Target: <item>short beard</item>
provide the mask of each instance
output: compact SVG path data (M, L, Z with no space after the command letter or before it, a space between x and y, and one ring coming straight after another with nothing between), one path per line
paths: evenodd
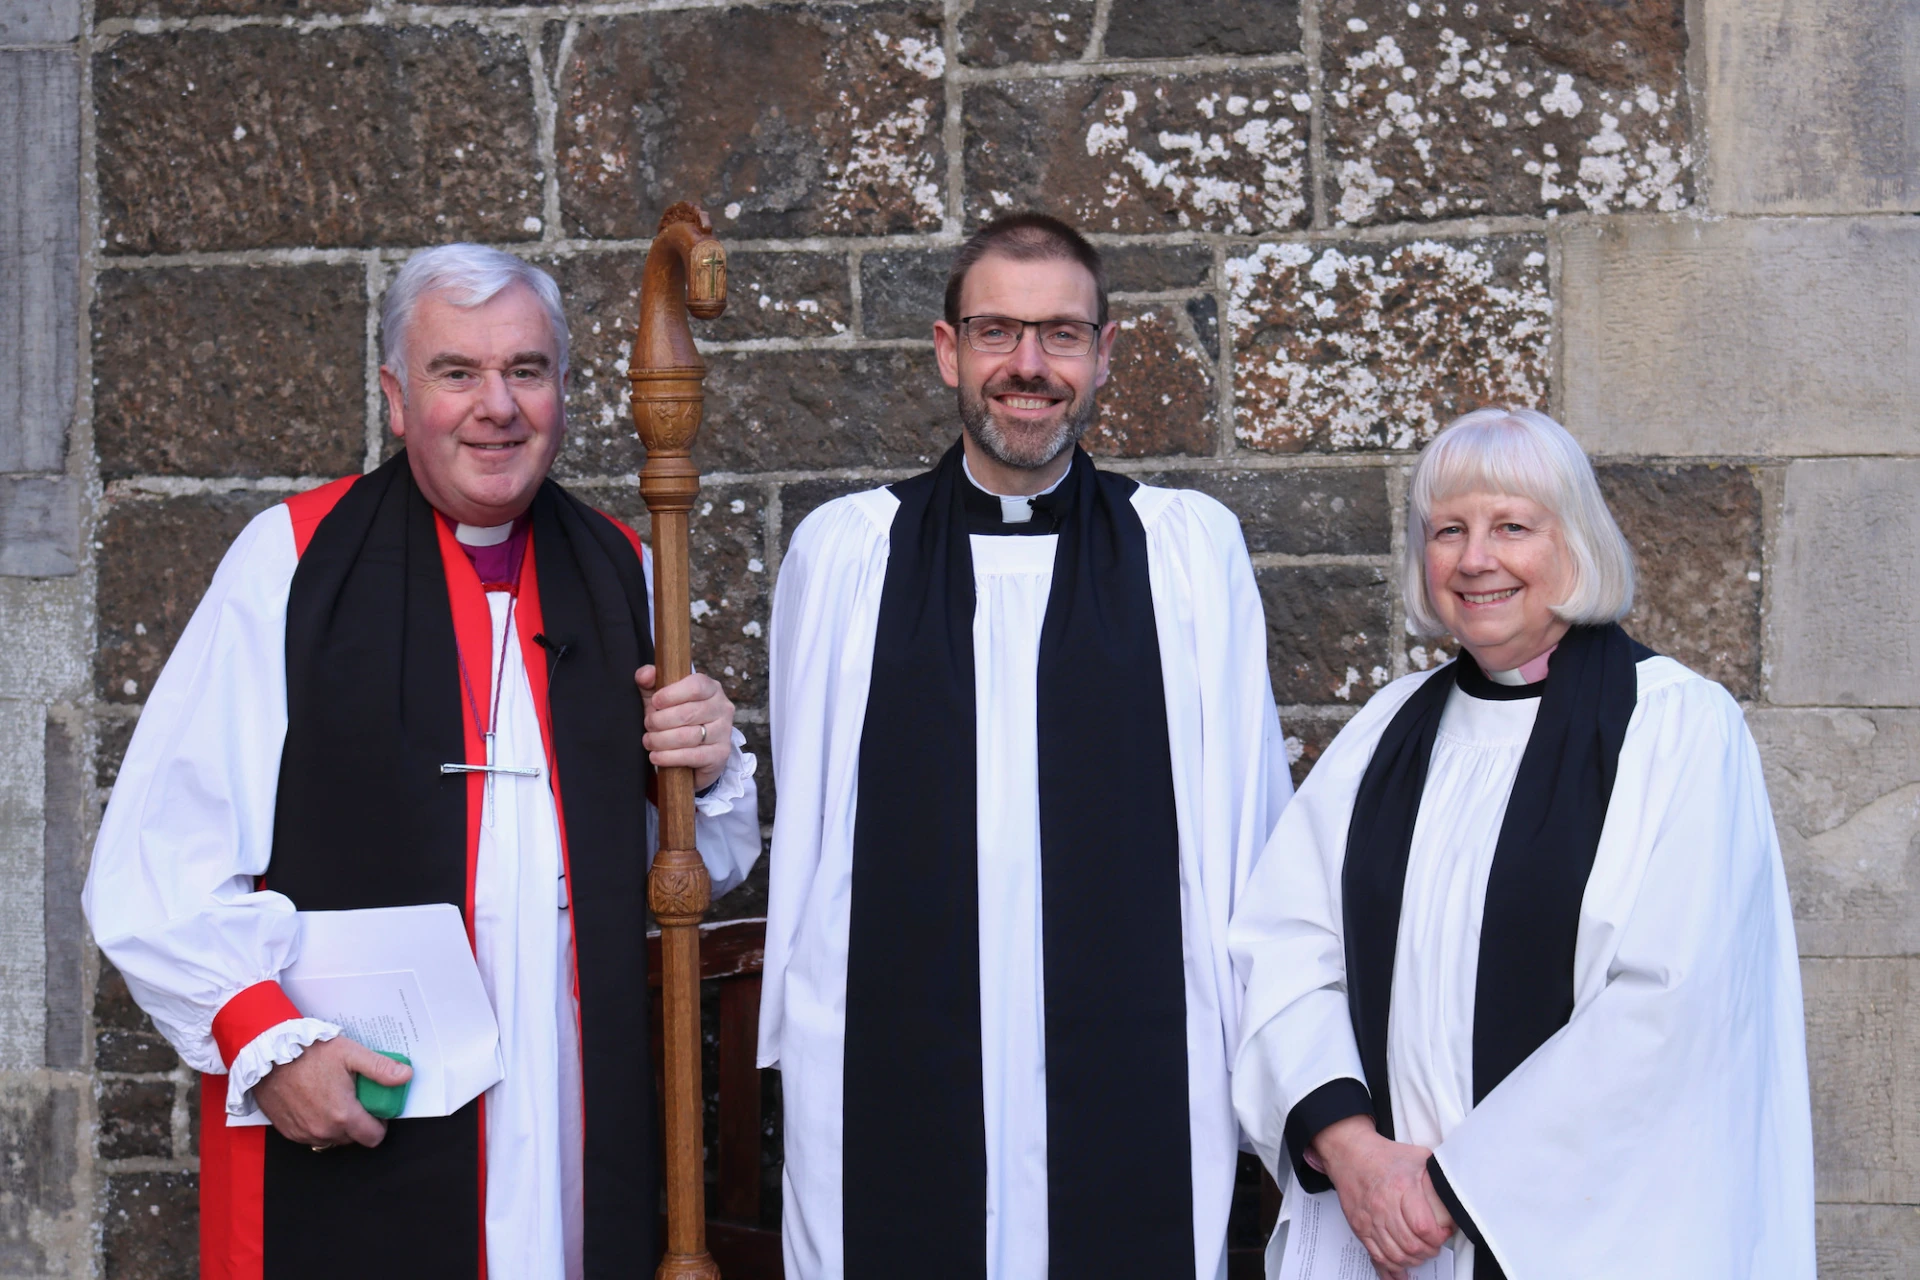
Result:
M1057 424L1045 434L1023 439L1013 438L994 417L987 395L1026 391L1056 396L1063 388L1049 381L1008 378L976 395L963 382L958 391L958 407L967 436L990 457L1002 465L1019 470L1040 470L1075 445L1090 427L1097 411L1094 391L1090 388L1082 399L1071 400Z

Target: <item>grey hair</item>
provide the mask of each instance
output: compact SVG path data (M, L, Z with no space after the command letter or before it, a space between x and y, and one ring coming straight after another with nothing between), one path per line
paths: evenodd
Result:
M1434 609L1426 576L1425 544L1431 533L1430 514L1436 502L1466 493L1485 492L1525 497L1549 509L1560 523L1563 540L1572 562L1572 584L1566 600L1551 607L1556 616L1575 625L1619 621L1632 607L1636 577L1633 555L1601 493L1590 461L1574 438L1550 416L1525 408L1482 408L1459 417L1442 430L1419 456L1407 491L1407 531L1402 588L1410 628L1420 635L1444 635L1447 630Z
M504 251L469 243L454 243L416 251L404 264L383 296L381 312L382 363L405 387L408 379L406 341L414 313L423 297L434 294L461 308L479 307L516 283L530 289L546 311L558 358L559 372L563 377L568 368L569 333L558 286L548 273Z

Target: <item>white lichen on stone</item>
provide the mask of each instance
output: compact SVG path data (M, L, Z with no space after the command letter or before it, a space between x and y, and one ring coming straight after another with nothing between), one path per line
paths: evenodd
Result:
M1606 212L1633 209L1671 211L1687 205L1690 155L1686 140L1681 84L1606 86L1542 63L1536 47L1515 45L1499 33L1432 25L1432 20L1349 45L1328 82L1328 97L1337 114L1332 154L1337 219L1349 225L1398 214L1445 217L1491 211L1521 212L1495 190L1521 175L1532 179L1540 207ZM1483 163L1454 160L1482 153L1490 139L1500 159ZM1571 154L1560 157L1554 139L1571 146Z
M1229 315L1236 351L1237 435L1245 444L1262 449L1413 449L1426 442L1453 413L1481 403L1542 404L1546 395L1552 306L1542 257L1531 253L1503 277L1495 273L1501 242L1422 240L1398 246L1268 244L1228 261Z

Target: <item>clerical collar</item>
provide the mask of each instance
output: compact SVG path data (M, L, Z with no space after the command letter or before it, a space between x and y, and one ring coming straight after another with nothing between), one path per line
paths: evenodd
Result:
M1462 693L1478 699L1494 701L1531 699L1540 697L1545 690L1546 680L1529 683L1520 678L1518 670L1489 673L1482 670L1470 655L1463 652L1457 660L1457 684Z
M1000 524L1025 524L1033 520L1034 508L1033 499L1054 493L1071 473L1071 466L1052 484L1037 494L1013 496L996 494L989 490L974 477L967 462L963 456L962 463L963 474L973 490L997 500L1000 507L999 520ZM969 512L973 512L974 504L969 503Z
M514 520L498 526L475 526L454 522L444 515L440 517L452 526L456 541L473 566L485 589L516 591L530 527L530 517L524 514Z

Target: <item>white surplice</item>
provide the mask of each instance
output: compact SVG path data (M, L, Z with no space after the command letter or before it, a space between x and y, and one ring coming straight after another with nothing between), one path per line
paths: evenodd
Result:
M1452 1188L1512 1280L1683 1276L1693 1280L1806 1280L1814 1275L1811 1135L1798 960L1784 874L1756 748L1737 705L1721 687L1665 657L1637 663L1637 696L1578 924L1573 1018L1480 1103L1473 1107L1473 1024L1482 912L1496 842L1540 699L1482 700L1453 689L1443 712L1409 852L1392 987L1387 1064L1396 1138L1433 1148ZM1263 1159L1297 1197L1282 1147L1287 1112L1321 1084L1362 1075L1345 990L1341 873L1354 798L1381 733L1428 673L1406 677L1377 693L1328 747L1276 829L1230 932L1234 961L1249 982L1243 1040L1234 1068L1235 1108ZM1474 1246L1456 1233L1457 1280L1472 1280ZM1268 1276L1278 1275L1280 1230L1269 1253Z
M83 902L98 943L155 1023L194 1070L227 1073L211 1034L212 1019L231 996L284 970L297 956L296 904L277 892L253 890L255 877L268 871L281 753L286 730L285 637L288 594L298 560L288 507L277 505L254 519L231 547L152 690L124 759L99 836ZM494 776L480 836L474 888L476 961L500 1026L506 1077L485 1093L488 1273L504 1277L581 1277L581 1098L570 933L557 815L533 696L516 639L493 678L498 698L495 762L543 769L541 778ZM698 806L696 841L719 894L744 880L761 850L751 756L737 730L727 772ZM268 1070L339 1029L306 1018L266 1030L236 1056L229 1075L229 1111L252 1112L251 1089ZM490 591L492 655L501 654L511 594ZM655 816L649 807L649 850L656 843Z
M769 922L761 1014L760 1065L781 1067L785 1113L784 1248L789 1280L834 1280L843 1274L841 1124L846 972L859 749L896 498L883 488L839 499L807 516L780 567L771 632L772 737L780 799L771 849ZM1144 525L1162 669L1113 697L1150 696L1158 675L1167 705L1180 850L1197 1280L1225 1276L1225 1234L1239 1140L1227 1084L1242 997L1226 951L1226 923L1291 787L1266 665L1264 615L1237 521L1220 503L1197 493L1142 486L1131 500ZM983 1087L986 1123L988 1276L995 1280L1037 1280L1048 1272L1045 1021L1037 766L1036 667L1057 536L972 536L976 599L974 634L978 756L978 841Z

